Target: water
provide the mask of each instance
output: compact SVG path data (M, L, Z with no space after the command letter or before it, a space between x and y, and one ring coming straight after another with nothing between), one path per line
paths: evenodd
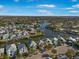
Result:
M74 36L74 34L70 34L63 32L57 32L47 29L46 26L50 23L46 22L42 22L40 25L40 30L44 32L43 33L46 35L42 36L42 38L49 38L58 37L59 35L63 37L63 36L68 35L66 36L78 37L79 35L75 34Z
M46 26L50 23L46 22L41 22L40 25L40 29L44 34L44 36L36 37L33 39L38 40L46 38L50 38L51 39L55 37L58 37L59 35L63 37L66 36L72 36L74 39L74 37L78 37L78 35L75 35L62 32L56 32L46 28Z
M40 30L44 32L42 33L46 34L42 37L47 38L53 37L53 33L52 30L50 30L46 29L46 26L50 23L44 22L40 24L40 28L42 28Z

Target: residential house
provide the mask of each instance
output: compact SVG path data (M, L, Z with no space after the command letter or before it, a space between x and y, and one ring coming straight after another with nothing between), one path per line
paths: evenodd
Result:
M39 45L44 45L45 42L43 40L39 40L38 45L41 46Z
M4 48L0 48L0 56L3 56L4 54Z
M30 30L30 34L35 34L36 32L34 28L30 28L31 32Z
M9 40L9 33L7 33L3 35L3 39L5 40Z
M60 35L60 39L64 42L66 42L66 40L62 37Z
M10 40L15 39L16 39L16 34L14 34L10 36Z
M35 50L37 47L37 45L35 41L29 40L29 44L30 48L33 48Z
M26 44L18 44L18 45L19 54L23 55L21 54L26 53L28 54L28 50L26 46L24 45Z
M55 48L58 44L58 38L54 37L54 42Z
M24 30L23 33L22 31L23 37L29 37L29 35L28 31Z
M54 44L51 42L53 41L48 38L46 38L46 43L48 44L52 44L50 45Z
M76 42L76 39L75 39L70 36L69 39L70 40L74 42Z
M6 45L6 54L10 57L16 56L16 54L17 48L15 44L8 44L10 45Z

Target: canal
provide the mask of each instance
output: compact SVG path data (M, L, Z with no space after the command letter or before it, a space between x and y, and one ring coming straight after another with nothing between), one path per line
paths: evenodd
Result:
M47 22L42 22L40 25L40 29L45 35L41 37L44 38L49 38L58 37L59 35L63 37L63 36L67 36L78 37L79 35L75 34L76 35L72 34L71 34L63 32L56 32L46 28L47 24L48 25L50 24Z

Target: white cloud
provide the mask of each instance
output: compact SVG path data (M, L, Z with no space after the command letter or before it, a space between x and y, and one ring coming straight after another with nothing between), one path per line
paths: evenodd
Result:
M0 5L0 10L1 10L5 7L3 5Z
M72 10L74 8L63 8L67 10Z
M72 0L72 2L77 2L77 0Z
M35 2L40 0L26 0L26 2Z
M19 2L21 0L14 0L14 2Z
M45 14L49 14L53 15L53 13L47 10L38 10L39 13Z
M41 12L46 13L50 11L46 10L38 10L38 12Z
M52 8L57 7L55 5L51 4L41 4L43 5L38 5L38 7L43 7Z
M64 14L61 16L69 16L69 14Z
M75 4L77 5L73 5L72 7L79 8L79 4Z
M5 6L1 5L0 4L0 8L3 8Z
M75 10L72 10L68 12L76 13L79 13L79 11Z

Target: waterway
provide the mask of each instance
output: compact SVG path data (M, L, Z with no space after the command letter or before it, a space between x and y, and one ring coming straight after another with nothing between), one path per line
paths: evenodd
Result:
M48 25L50 24L47 22L42 22L40 25L40 29L45 35L41 37L44 38L49 38L58 37L59 35L63 37L63 36L68 35L66 36L78 37L79 35L74 34L76 35L72 34L71 34L63 32L56 32L46 28L47 24Z

